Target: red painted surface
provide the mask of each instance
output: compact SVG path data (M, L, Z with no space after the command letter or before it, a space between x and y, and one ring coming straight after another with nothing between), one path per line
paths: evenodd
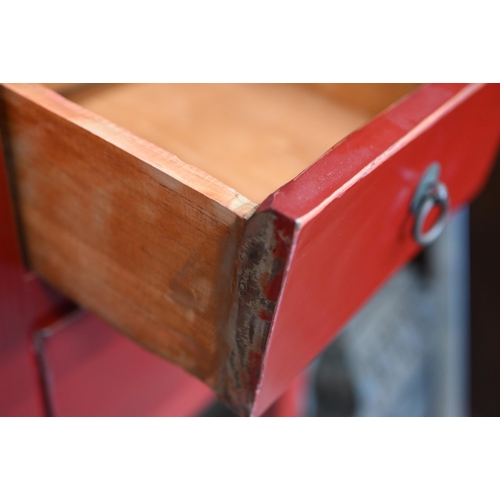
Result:
M413 217L410 212L410 203L422 175L432 162L438 161L442 168L441 179L448 187L453 208L471 199L485 181L500 140L500 85L433 85L424 87L337 145L305 172L279 190L264 204L263 209L273 209L284 217L295 221L297 226L290 257L270 334L253 414L261 415L286 388L297 374L318 354L379 286L420 250L412 238Z
M263 416L274 417L303 417L307 416L308 409L308 405L310 398L309 392L310 390L309 378L306 371L297 376L278 400L267 410Z
M0 416L28 416L43 415L43 405L31 336L44 322L53 320L59 313L60 309L66 306L67 302L55 292L41 283L23 267L14 220L14 215L3 157L2 146L0 142Z
M54 412L58 416L189 416L198 414L215 401L215 396L207 386L178 367L145 350L92 315L83 314L57 328L44 342L44 352L50 383Z

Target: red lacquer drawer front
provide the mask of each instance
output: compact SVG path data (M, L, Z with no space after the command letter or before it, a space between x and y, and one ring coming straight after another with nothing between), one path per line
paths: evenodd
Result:
M92 315L80 313L72 320L66 322L43 340L43 352L50 403L55 416L196 416L215 400L213 392L204 384L188 374L179 367L167 362L142 348Z
M500 138L500 85L433 85L425 86L337 145L304 173L275 193L263 206L261 210L275 212L279 225L291 220L294 226L281 290L278 298L252 414L260 414L286 387L296 373L309 363L376 289L397 269L419 251L412 233L415 217L409 208L424 172L436 162L441 166L440 180L447 186L452 209L466 202L474 196L485 181Z

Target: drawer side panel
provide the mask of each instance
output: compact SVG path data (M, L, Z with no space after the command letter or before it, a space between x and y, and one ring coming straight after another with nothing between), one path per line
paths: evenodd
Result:
M71 298L144 346L181 366L210 385L214 385L220 362L220 346L233 298L235 284L234 267L236 248L247 216L253 209L253 205L233 191L162 150L134 136L48 90L35 85L9 85L0 87L2 133L5 139L7 162L14 180L19 215L28 265L42 277Z

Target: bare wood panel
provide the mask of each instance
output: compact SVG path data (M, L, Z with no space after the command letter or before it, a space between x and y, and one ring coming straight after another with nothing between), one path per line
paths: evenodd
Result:
M310 89L329 97L333 100L342 102L345 104L366 112L372 115L378 114L395 102L417 88L419 84L409 83L398 83L394 84L384 83L373 84L357 83L322 83L320 84L306 84Z
M95 87L97 84L75 83L44 83L43 85L57 92L62 95L67 96L75 92L80 92L91 87Z
M93 89L82 88L81 92L70 92L67 97L176 155L183 160L204 170L255 202L260 202L306 168L347 135L367 122L371 115L365 111L357 110L320 93L311 92L300 85L260 84L129 84L97 86Z
M181 366L213 386L218 371L229 311L232 305L236 246L245 222L256 206L210 176L182 162L174 156L124 131L41 86L35 85L7 85L1 87L2 123L8 163L15 180L21 222L30 266L45 279L76 301L140 343Z

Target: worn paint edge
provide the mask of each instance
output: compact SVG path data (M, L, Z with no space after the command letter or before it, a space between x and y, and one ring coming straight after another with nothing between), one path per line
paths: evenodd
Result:
M294 233L282 280L280 294L277 301L267 340L266 350L263 357L261 370L257 387L256 386L255 395L250 416L259 416L268 409L268 404L264 407L259 404L259 400L266 369L267 359L272 348L273 336L276 320L280 312L282 305L279 299L286 287L290 269L293 262L295 251L297 247L297 238L300 228L298 223L294 222Z
M487 84L471 84L461 90L447 101L430 114L387 149L368 164L314 208L304 215L298 218L297 222L299 229L309 222L322 212L328 205L341 196L354 185L364 178L420 135L432 127L438 119L447 114L486 85ZM334 153L334 149L330 151Z
M221 352L223 356L222 366L215 389L220 399L239 415L247 417L251 414L257 389L261 376L264 357L278 300L282 287L285 270L289 261L290 252L295 233L295 222L271 210L257 212L248 222L237 252L236 261L236 292Z

